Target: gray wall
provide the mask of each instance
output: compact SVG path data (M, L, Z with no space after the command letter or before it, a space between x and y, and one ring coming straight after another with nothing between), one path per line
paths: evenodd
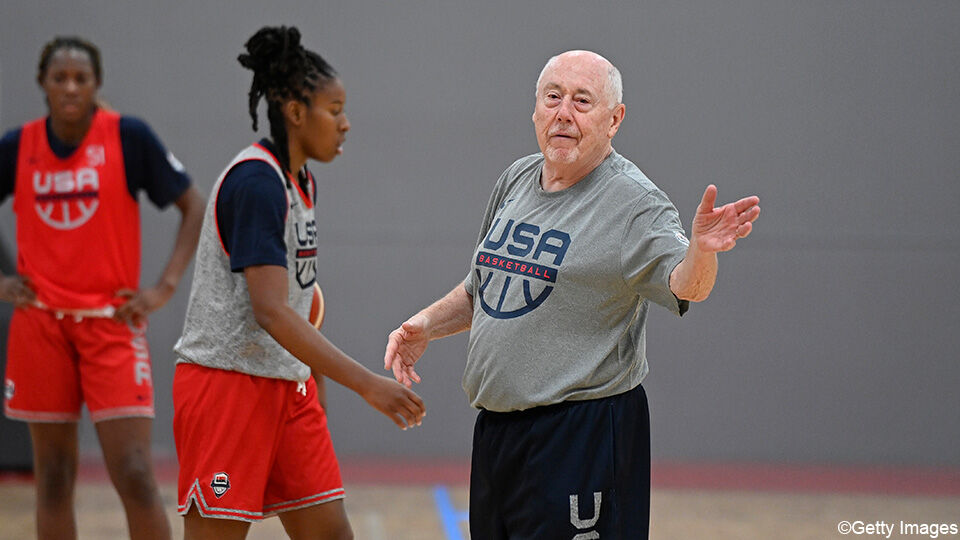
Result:
M949 1L814 1L524 2L455 0L411 2L239 2L2 2L0 12L0 127L9 128L45 112L33 76L41 44L55 34L80 33L100 44L106 66L102 95L118 110L145 118L186 165L205 194L232 154L253 138L245 108L249 76L234 60L246 38L262 24L298 24L308 44L337 66L346 84L352 129L342 158L312 167L319 179L320 281L328 296L327 335L366 365L379 368L386 334L408 315L447 291L464 275L485 201L499 172L516 157L537 150L530 119L535 78L548 56L570 48L592 48L618 64L624 75L627 118L614 144L672 196L687 226L706 183L715 182L724 201L755 192L762 198L763 214L754 235L724 256L713 297L678 321L660 309L650 323L648 392L652 403L654 459L688 459L960 465L958 293L960 172L960 3ZM474 417L459 387L466 343L462 336L432 345L420 367L429 413L423 428L400 433L358 397L338 387L331 390L331 427L341 455L466 456ZM150 333L158 395L156 442L161 451L171 451L171 345L178 337L189 281L166 308L153 317ZM144 203L144 280L155 280L170 250L176 211L161 213ZM4 238L14 236L9 202L0 218ZM84 447L96 448L88 425Z

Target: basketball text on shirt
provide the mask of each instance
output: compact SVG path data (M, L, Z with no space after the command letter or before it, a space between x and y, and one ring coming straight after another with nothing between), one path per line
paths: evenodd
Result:
M475 260L476 272L480 282L478 297L483 310L492 317L499 319L509 319L519 317L539 307L553 291L558 272L571 241L568 233L553 228L541 233L541 226L509 219L499 232L501 218L497 218L490 229ZM495 273L505 273L499 293L492 294L493 302L488 302L487 289ZM523 280L520 289L513 289L512 301L506 301L511 289L512 274ZM545 253L551 257L550 266L538 262ZM546 283L534 298L533 292L538 281ZM508 257L498 252L505 247ZM522 290L522 299L518 301L518 290ZM481 268L490 268L484 276ZM532 254L531 260L524 259Z

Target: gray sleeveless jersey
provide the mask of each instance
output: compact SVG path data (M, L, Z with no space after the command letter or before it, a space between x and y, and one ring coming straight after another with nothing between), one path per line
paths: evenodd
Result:
M277 174L276 181L284 184L289 208L286 216L284 233L288 273L288 304L305 318L309 315L316 270L316 229L315 218L310 194L302 195L294 182L286 182L284 173L273 156L259 145L252 145L237 155L220 176L214 186L206 210L198 248L193 282L182 336L174 347L179 363L184 362L265 377L305 382L310 375L310 369L278 344L255 320L244 273L231 271L229 257L220 239L216 217L216 199L224 178L235 165L247 160L260 160L269 163Z

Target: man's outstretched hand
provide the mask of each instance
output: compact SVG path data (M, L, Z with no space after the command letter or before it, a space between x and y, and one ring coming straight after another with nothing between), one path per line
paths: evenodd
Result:
M752 224L760 215L759 197L755 196L746 197L734 202L718 207L714 207L717 196L717 187L711 184L706 189L699 205L693 221L691 233L691 242L696 244L696 248L705 253L712 253L731 250L735 246L738 239L744 238L752 232Z

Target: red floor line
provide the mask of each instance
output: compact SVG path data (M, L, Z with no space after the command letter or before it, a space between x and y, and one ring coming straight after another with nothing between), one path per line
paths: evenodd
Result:
M844 493L935 496L960 496L960 468L804 465L781 464L657 462L652 467L652 486L658 489L766 491L801 493ZM428 485L463 485L469 481L469 461L452 459L415 460L356 458L341 459L342 474L346 484ZM80 467L79 480L90 482L106 482L108 477L102 463L96 460L85 460ZM177 473L176 460L162 459L155 463L156 475L161 482L175 482ZM0 482L32 482L31 474L0 471Z

